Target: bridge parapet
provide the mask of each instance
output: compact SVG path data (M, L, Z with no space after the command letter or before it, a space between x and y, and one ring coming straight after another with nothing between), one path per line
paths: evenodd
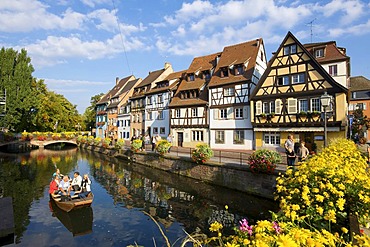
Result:
M77 144L76 140L44 140L46 141L34 140L34 139L30 141L30 144L35 146L42 147L53 144L62 143L67 143L75 145L77 145Z

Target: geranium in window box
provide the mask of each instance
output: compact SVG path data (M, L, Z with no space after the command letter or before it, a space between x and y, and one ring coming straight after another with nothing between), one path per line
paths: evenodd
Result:
M203 164L209 160L213 155L213 150L206 144L198 144L195 149L195 150L192 151L192 159L198 164Z

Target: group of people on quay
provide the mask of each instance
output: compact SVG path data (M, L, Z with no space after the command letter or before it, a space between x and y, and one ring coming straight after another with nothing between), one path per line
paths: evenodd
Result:
M62 175L59 169L56 169L56 171L53 175L52 181L50 182L49 189L49 194L57 194L61 195L61 200L64 201L76 198L85 198L91 191L91 181L89 178L88 174L83 174L83 178L78 171L75 171L72 179L67 175Z
M284 144L285 150L285 152L287 156L287 165L290 166L294 166L297 158L299 163L307 159L310 154L309 150L308 149L305 145L305 143L302 139L298 148L295 148L295 144L293 135L291 134L290 134ZM370 145L366 143L368 142L366 137L362 137L358 139L358 143L356 143L358 149L367 160L369 165L370 165Z
M141 151L145 150L146 145L147 145L151 144L152 150L154 153L158 142L162 140L162 137L158 134L155 135L151 137L150 136L149 134L142 135L140 134L139 136L133 135L131 139L131 144L134 140L138 139L142 141ZM173 141L171 134L169 134L166 139L168 142L172 144L172 139ZM169 153L170 151L171 147L168 151Z

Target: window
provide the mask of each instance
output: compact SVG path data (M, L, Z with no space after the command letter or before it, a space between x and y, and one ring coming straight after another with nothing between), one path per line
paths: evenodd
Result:
M329 68L329 74L332 76L337 76L337 65L330 65Z
M164 112L163 111L159 111L158 114L158 118L159 120L163 120L164 118Z
M357 103L356 105L356 109L365 110L366 110L366 103Z
M227 109L220 109L220 119L227 119Z
M235 108L235 118L243 118L243 108Z
M321 112L321 107L320 98L312 98L311 101L311 112L312 112L316 111Z
M148 112L147 114L147 118L148 120L152 120L153 119L152 116L152 112Z
M322 48L320 49L315 50L315 56L316 58L323 57L324 57L324 49Z
M163 103L163 95L161 94L159 95L158 96L158 103Z
M293 98L289 98L287 99L288 105L288 114L293 114L297 113L297 99Z
M241 65L236 65L235 70L235 75L242 75L244 73L244 69L243 65L239 64Z
M304 83L305 81L305 74L303 73L298 73L300 74L296 74L292 75L292 82L293 84L300 83Z
M264 137L264 144L267 145L280 145L280 133L278 132L265 132L263 133Z
M286 55L293 54L297 53L297 45L295 44L293 44L291 45L286 46L282 49L284 49L283 51L283 55Z
M224 144L225 142L225 132L223 131L215 131L215 143L218 144Z
M301 99L298 101L299 105L299 112L307 112L308 110L308 103L307 99Z
M233 145L234 144L244 144L244 130L238 130L234 131Z
M160 129L160 134L164 135L165 133L165 129L166 128L162 127Z
M192 131L192 141L203 141L203 131Z
M210 79L211 77L210 71L208 70L204 71L203 70L203 75L204 79Z
M155 127L153 129L153 134L158 134L158 129L159 128Z
M148 96L147 100L147 104L150 105L152 104L152 97L150 96Z
M176 118L180 118L180 109L176 109L175 112L175 114Z
M234 88L232 87L228 87L230 88L224 88L224 95L227 96L234 96Z
M275 101L270 101L272 102L263 102L263 113L268 114L269 114L275 111Z
M285 85L289 85L289 76L285 75L287 76L281 76L277 78L277 84L280 86Z
M228 77L229 76L228 73L228 68L225 68L225 67L221 69L221 77Z
M192 117L198 117L198 108L193 108L191 109L192 115Z
M188 80L190 81L194 81L195 79L195 75L192 73L188 75Z

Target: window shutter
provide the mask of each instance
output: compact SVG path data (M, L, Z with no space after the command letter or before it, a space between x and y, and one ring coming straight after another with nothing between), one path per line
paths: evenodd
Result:
M293 98L289 98L287 99L288 101L288 113L291 114L297 113L297 99Z
M363 103L363 110L366 110L366 103Z
M214 109L214 113L213 118L215 120L219 119L219 113L218 109Z
M233 119L234 117L233 108L231 107L232 108L227 108L227 113L228 117L226 118L230 119Z
M276 99L275 102L275 113L277 114L281 114L282 108L282 103L281 99Z
M256 104L256 115L260 115L262 112L262 101L257 101Z

